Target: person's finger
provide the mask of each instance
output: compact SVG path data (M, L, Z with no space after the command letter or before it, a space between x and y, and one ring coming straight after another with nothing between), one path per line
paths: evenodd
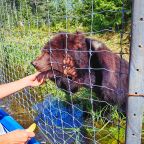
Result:
M41 74L41 72L37 72L32 75L36 78L37 78L37 76Z
M35 137L35 133L33 132L28 132L28 137L30 138Z
M37 79L37 78L40 74L42 72L37 72L33 74L32 74L26 77L33 81Z
M39 85L43 85L46 81L45 80Z
M38 82L41 84L45 83L45 78L43 78Z
M27 135L28 133L28 138L34 137L35 135L35 133L33 132L36 128L36 123L34 123L30 125L26 130L28 132Z

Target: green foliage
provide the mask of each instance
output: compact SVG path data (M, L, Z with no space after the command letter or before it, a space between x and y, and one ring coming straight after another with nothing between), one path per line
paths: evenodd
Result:
M4 23L10 24L13 23L18 26L20 22L21 23L25 23L23 24L29 28L30 27L40 27L47 26L47 28L55 28L54 31L65 30L70 30L72 26L73 27L75 28L84 27L89 31L95 31L102 30L106 28L120 29L123 22L126 21L128 22L130 19L130 2L127 0L95 0L91 1L81 0L46 0L48 1L43 0L39 0L35 1L31 0L6 0L6 4L1 0L0 3L1 11L1 15ZM123 11L124 13L124 18L123 15Z
M127 20L131 19L130 18L130 4L125 0L123 4L123 2L122 0L117 0L119 1L113 0L94 0L93 3L90 1L83 1L82 5L80 6L76 9L76 13L82 14L82 16L80 19L80 20L83 24L83 26L85 26L89 28L89 30L95 31L98 30L102 30L102 29L111 27L114 29L117 27L121 26L122 22L124 22L124 18L122 21L122 14L123 6L124 4L124 10L128 10L126 11L125 12L125 17L129 18Z
M117 144L118 142L122 144L126 143L125 142L125 131L126 121L125 116L121 115L118 111L116 107L111 107L111 110L109 115L112 117L108 119L107 120L106 116L102 115L103 112L107 110L107 106L100 111L93 112L95 117L93 118L94 119L90 118L85 121L85 127L83 127L83 130L86 136L89 138L93 139L94 134L95 134L95 138L100 142L98 143L105 144ZM93 125L94 123L95 128L94 130ZM90 141L89 143L91 143ZM109 108L110 110L110 107Z

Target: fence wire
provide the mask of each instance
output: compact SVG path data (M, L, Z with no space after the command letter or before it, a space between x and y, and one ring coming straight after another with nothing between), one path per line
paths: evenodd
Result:
M0 36L0 80L1 84L11 82L33 73L37 70L30 63L35 60L37 56L41 55L41 50L50 39L49 45L51 41L59 32L64 38L66 47L54 48L52 46L48 49L50 58L49 60L52 65L57 65L60 67L64 64L60 61L58 56L53 59L53 55L62 51L66 55L80 56L78 66L84 61L88 61L86 67L74 66L75 71L81 71L83 81L79 81L76 79L72 79L67 75L60 75L56 73L54 67L51 68L51 71L54 76L52 80L47 79L45 84L36 88L26 88L3 100L1 107L3 107L25 128L35 121L37 123L38 127L36 134L37 139L42 143L67 144L78 143L84 143L91 144L95 143L100 144L120 144L125 143L126 112L118 102L114 103L107 100L99 96L94 89L103 90L107 89L111 93L116 91L113 87L105 82L105 85L99 84L97 80L100 76L95 78L96 72L103 71L105 76L108 72L112 77L115 76L120 77L114 82L117 82L120 90L124 87L122 82L124 75L128 75L128 68L126 71L124 66L128 65L129 53L130 25L130 20L124 21L130 16L130 11L127 6L128 1L121 1L119 2L103 0L105 1L95 0L85 1L81 0L77 1L73 0L55 0L51 1L37 0L0 0L0 27L1 31ZM91 66L91 61L99 60L93 57L94 53L104 55L103 59L107 55L114 55L115 59L119 59L119 63L118 70L105 67L99 67ZM75 37L77 30L83 32L78 35L85 35L90 41L89 50L75 50L69 48L69 36ZM104 45L95 40L102 41L111 51L107 49L102 50L98 49L93 50L93 43L98 42L99 45ZM78 92L72 91L73 84L78 84ZM67 86L58 86L58 80L60 79ZM117 92L117 97L121 96L120 91ZM114 3L118 3L118 5L114 5ZM109 63L113 63L110 59ZM84 75L86 70L87 75ZM87 55L89 57L83 57Z

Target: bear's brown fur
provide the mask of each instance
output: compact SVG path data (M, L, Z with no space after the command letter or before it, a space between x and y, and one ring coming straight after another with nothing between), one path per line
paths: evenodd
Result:
M99 41L85 37L82 33L77 32L73 34L69 33L59 33L55 36L43 47L42 51L42 55L32 62L36 69L41 72L41 76L43 75L48 78L56 82L57 86L70 93L75 93L81 86L85 86L93 89L101 99L107 102L114 104L121 105L125 105L127 99L126 95L128 90L128 62L121 58L106 47L106 45Z

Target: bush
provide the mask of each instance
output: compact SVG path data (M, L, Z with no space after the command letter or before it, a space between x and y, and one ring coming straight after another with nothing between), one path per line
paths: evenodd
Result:
M7 5L4 5L4 3L0 2L1 6L1 14L3 18L3 23L7 23L8 20L10 24L14 24L18 26L20 22L24 23L26 27L43 27L43 25L48 25L46 26L56 28L57 31L62 30L60 29L68 30L72 27L76 28L80 26L81 27L85 27L89 31L99 31L105 29L111 28L116 29L120 29L123 22L125 21L129 21L130 19L130 2L127 0L114 0L95 0L91 1L81 0L75 0L67 1L67 2L63 0L58 1L56 0L51 0L47 2L45 0L41 0L33 1L29 0L25 1L21 0L7 0Z

